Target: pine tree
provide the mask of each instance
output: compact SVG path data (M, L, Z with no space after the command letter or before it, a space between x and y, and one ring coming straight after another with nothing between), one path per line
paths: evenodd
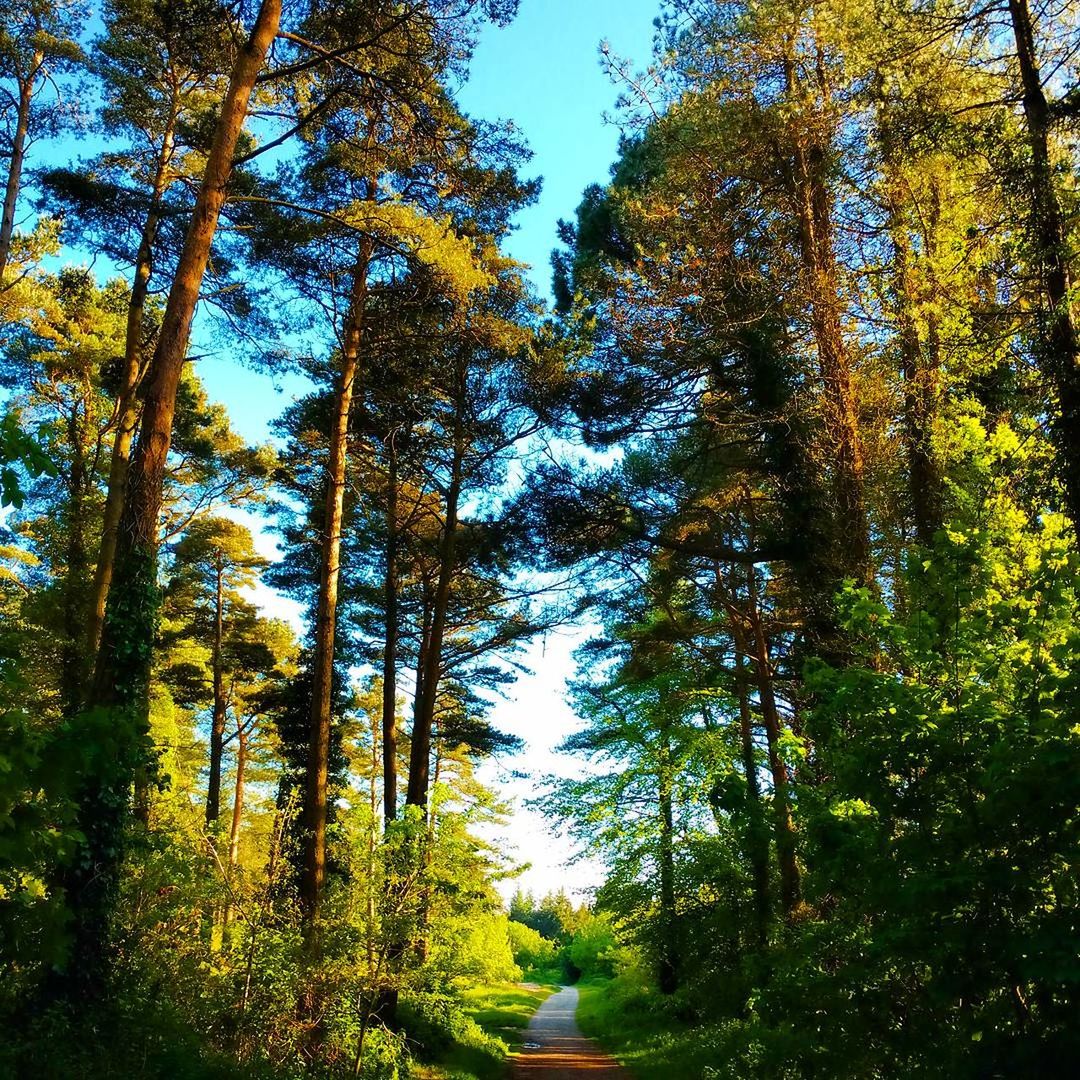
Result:
M84 15L82 5L72 0L34 0L30 2L7 2L0 9L0 77L4 82L4 110L8 163L3 204L0 214L0 283L4 282L9 264L16 220L17 207L27 150L31 143L58 131L72 117L72 103L63 99L61 86L65 78L81 65L83 57L77 38L77 28ZM11 287L11 282L2 284L5 290Z

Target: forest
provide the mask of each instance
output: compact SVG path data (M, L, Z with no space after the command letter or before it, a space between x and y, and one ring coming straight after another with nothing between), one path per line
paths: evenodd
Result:
M518 17L517 0L0 0L0 1026L0 1078L446 1080L584 1075L590 1067L525 1070L529 1017L558 986L576 985L577 1023L621 1078L1065 1078L1080 1054L1080 146L1080 5L1058 0L657 0L652 56L627 58L596 42L619 133L617 157L551 233L551 296L510 253L516 224L551 169L494 101L477 117L460 102L478 41ZM582 636L565 694L577 717L562 773L536 776L530 806L604 873L586 903L560 880L545 897L512 886L524 860L491 838L516 810L491 771L529 748L495 721L534 642L568 629ZM242 425L263 397L215 399L200 371L217 355L300 389L253 443Z

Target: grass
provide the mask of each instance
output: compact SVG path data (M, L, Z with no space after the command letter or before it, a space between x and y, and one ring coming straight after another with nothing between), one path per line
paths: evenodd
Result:
M518 984L503 984L495 986L475 988L465 993L465 1007L470 1016L487 1032L504 1040L512 1051L520 1050L524 1031L536 1010L557 987L551 984L541 985L534 987Z
M669 1080L673 1077L701 1076L705 1067L715 1061L710 1047L701 1037L702 1031L681 1022L670 1013L655 991L642 987L625 987L615 980L589 980L579 984L580 997L576 1020L584 1034L596 1041L639 1080Z
M561 965L555 964L545 968L529 968L524 971L522 978L523 983L531 983L554 988L567 983L571 978Z
M488 1038L476 1044L457 1044L446 1052L439 1063L415 1074L424 1080L501 1080L508 1072L509 1054L521 1048L525 1028L539 1005L557 988L553 985L529 986L508 983L474 988L464 994L465 1011Z

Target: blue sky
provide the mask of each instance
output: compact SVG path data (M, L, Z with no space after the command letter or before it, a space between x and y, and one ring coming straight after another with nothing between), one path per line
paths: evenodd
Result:
M460 98L467 112L488 119L498 117L511 120L521 129L534 152L532 172L542 176L545 184L539 204L524 211L511 246L513 255L533 266L533 280L545 295L549 285L549 254L555 243L555 228L558 218L571 218L588 183L605 181L616 152L618 130L602 118L612 107L617 93L599 62L599 44L607 40L613 52L643 63L648 59L659 0L522 0L518 17L508 29L487 28L476 53L471 77Z
M521 214L519 228L508 244L511 255L532 266L532 277L539 291L547 296L550 283L549 259L559 218L572 218L586 185L607 180L617 149L619 131L603 117L611 110L618 92L600 66L599 43L607 40L612 52L643 65L649 59L658 0L522 0L519 16L509 28L486 30L477 50L471 80L460 96L465 109L478 117L511 119L525 136L534 153L531 172L544 178L540 201ZM538 893L563 887L576 894L599 882L599 868L586 862L568 865L572 847L554 834L542 817L521 804L535 789L535 782L511 776L506 766L534 775L565 772L573 765L553 750L576 726L575 718L565 699L565 680L573 671L572 651L587 635L579 631L553 635L533 645L525 659L535 674L521 678L493 714L499 726L527 740L527 751L500 767L488 767L484 773L517 801L516 814L497 840L533 866L519 882Z
M600 66L599 43L607 40L613 53L646 63L651 53L653 25L661 0L522 0L518 18L507 28L485 27L478 45L468 81L459 96L463 108L476 118L511 120L521 132L535 155L525 171L544 180L540 200L519 214L518 227L507 245L512 256L531 266L530 276L541 296L550 295L550 253L555 245L557 220L573 217L586 185L607 180L617 149L619 130L603 118L612 110L618 92ZM304 385L300 378L282 377L280 394L270 379L261 378L219 354L202 363L200 371L212 395L230 405L244 403L232 409L234 425L248 440L266 439L267 424Z

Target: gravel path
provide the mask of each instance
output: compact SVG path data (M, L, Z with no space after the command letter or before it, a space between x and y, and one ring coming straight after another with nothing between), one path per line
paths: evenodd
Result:
M629 1074L581 1033L574 1018L579 996L576 987L566 987L546 1000L532 1018L525 1035L525 1048L516 1058L513 1073L514 1080L576 1080L581 1077L590 1080L629 1080Z

